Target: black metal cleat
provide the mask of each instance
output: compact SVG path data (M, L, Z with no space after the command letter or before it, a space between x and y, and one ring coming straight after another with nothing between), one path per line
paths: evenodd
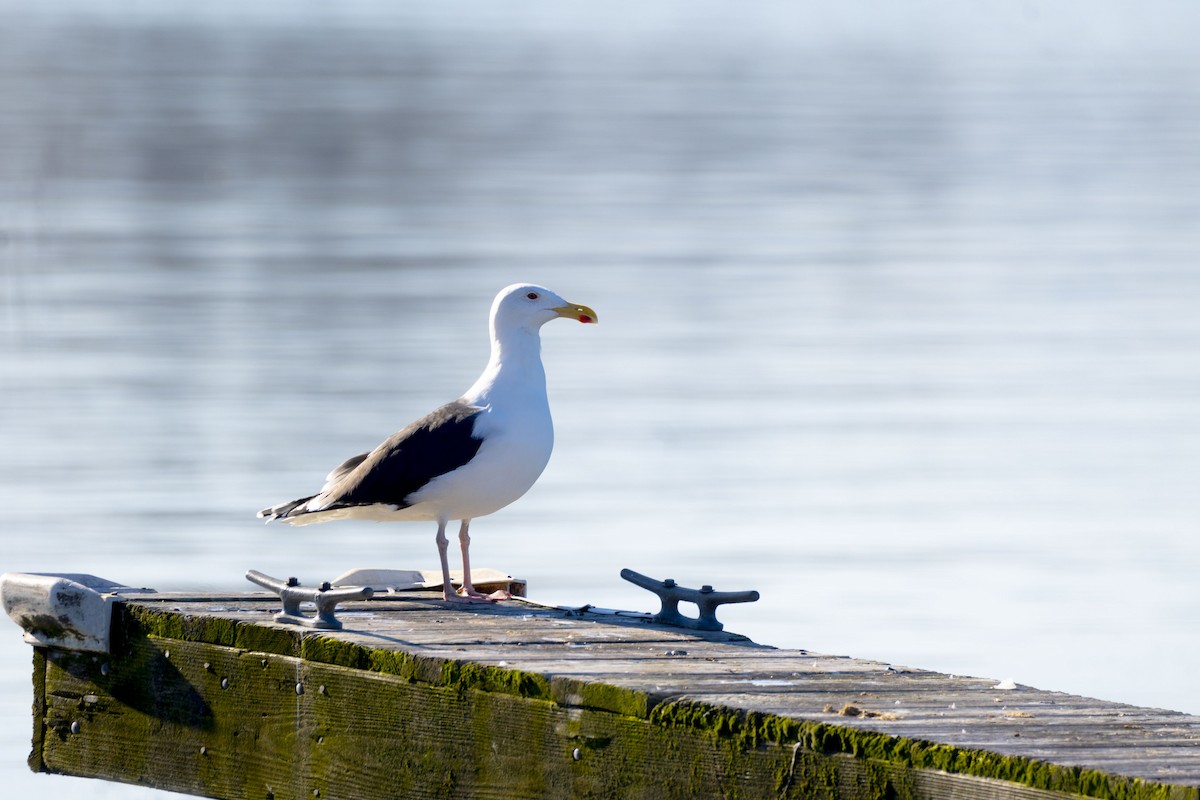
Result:
M353 600L368 599L374 594L371 587L355 587L331 588L327 582L316 588L300 586L295 577L283 581L254 570L245 573L248 580L278 594L283 604L283 610L275 615L274 622L301 625L317 629L340 630L344 625L334 616L338 602ZM300 603L313 602L318 609L315 618L300 613Z
M699 590L678 586L672 578L660 581L628 569L621 569L620 577L654 593L660 598L662 606L660 611L654 615L653 621L669 625L708 631L721 631L724 625L715 618L718 605L757 601L760 596L757 591L725 592L714 591L712 585L704 585ZM692 602L699 608L699 615L696 619L681 614L677 608L680 601Z

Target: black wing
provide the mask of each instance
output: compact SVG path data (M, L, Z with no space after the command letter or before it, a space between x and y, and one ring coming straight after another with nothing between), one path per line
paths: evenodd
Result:
M383 503L403 508L411 504L408 498L435 478L463 466L475 456L482 444L482 439L474 437L474 424L483 409L460 402L453 402L442 407L398 432L368 454L350 459L330 474L331 484L321 495L324 509Z

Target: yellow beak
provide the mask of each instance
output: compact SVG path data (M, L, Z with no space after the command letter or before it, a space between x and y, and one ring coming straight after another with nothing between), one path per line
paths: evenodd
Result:
M564 306L558 307L552 309L561 317L575 319L582 323L598 323L597 315L590 307L583 305L568 304Z

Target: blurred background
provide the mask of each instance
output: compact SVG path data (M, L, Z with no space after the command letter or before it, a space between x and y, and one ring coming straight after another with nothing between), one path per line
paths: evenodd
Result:
M657 600L617 577L621 567L725 590L759 589L762 601L724 610L726 626L766 644L862 657L1197 713L1200 537L1200 62L1194 5L1183 2L764 2L482 2L59 2L50 7L0 0L0 571L81 571L156 589L247 589L246 568L316 583L354 566L435 567L433 525L262 526L255 510L312 491L328 469L469 387L487 360L486 313L496 290L515 281L536 281L598 311L600 326L547 325L543 346L557 428L556 454L541 481L522 501L473 525L475 563L520 575L542 601L654 610ZM30 653L13 623L0 640L0 780L16 794L72 790L99 797L156 797L150 790L28 774Z

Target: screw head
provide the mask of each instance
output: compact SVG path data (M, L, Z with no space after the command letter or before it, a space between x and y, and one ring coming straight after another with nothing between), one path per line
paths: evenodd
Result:
M81 731L81 724L77 721L72 721L70 728L70 732L73 734L79 734Z
M572 756L573 760L578 761L582 760L582 751L578 748L574 748L572 752Z
M668 588L672 588L676 586L676 581L672 578L666 578L662 583L663 587Z
M703 593L711 593L714 591L712 585L703 585L700 590Z
M299 580L295 577L288 577L286 585L290 587L294 587L299 585Z
M295 683L295 692L298 696L304 694L304 687L302 683Z

